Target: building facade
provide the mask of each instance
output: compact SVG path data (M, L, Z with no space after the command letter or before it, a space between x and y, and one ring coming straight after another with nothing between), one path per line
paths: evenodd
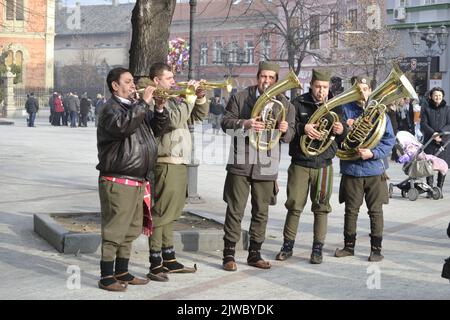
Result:
M450 93L450 49L447 47L440 56L437 52L431 52L431 61L430 80L427 74L428 64L428 55L425 49L427 48L425 41L420 40L420 46L418 52L414 49L409 33L416 25L421 32L425 31L431 26L434 31L438 31L441 26L445 26L450 33L450 1L446 0L387 0L387 6L388 24L394 29L401 33L401 42L399 46L403 47L406 53L405 57L401 63L402 70L407 72L412 80L417 92L422 96L427 90L427 83L430 81L431 87L436 86L440 86L444 89L446 93ZM436 51L438 47L436 43L432 48Z
M233 5L227 18L227 7L229 1L219 0L210 5L210 1L200 0L197 7L197 12L194 30L195 40L193 51L194 73L196 78L202 78L212 81L222 81L229 76L233 77L235 87L239 89L252 84L256 81L257 66L262 56L270 59L272 46L269 39L261 45L257 43L257 36L263 23L259 17L243 14L246 7L244 2ZM61 8L56 11L56 23L55 58L57 87L63 82L61 70L64 66L80 64L80 56L87 52L91 58L86 62L95 65L100 69L101 61L110 68L117 66L129 66L129 50L131 39L131 14L135 4L120 4L116 2L112 5L100 5L80 6L72 8ZM179 2L176 7L172 22L170 33L170 39L181 38L189 40L189 3ZM183 81L187 78L188 71L186 66L177 76L177 80ZM121 20L125 23L116 23Z
M226 76L233 77L235 89L239 90L255 83L258 63L262 60L270 60L281 61L280 79L289 71L286 61L286 38L275 35L261 34L262 28L270 19L260 13L270 11L278 22L295 30L295 37L309 36L313 31L318 34L295 55L305 54L298 76L307 91L313 68L327 68L339 79L346 81L353 75L362 73L354 61L341 59L342 53L347 51L343 26L349 23L354 25L353 31L358 31L359 26L368 24L360 18L367 13L369 0L322 1L302 0L311 10L313 18L305 17L303 22L294 17L288 24L284 19L285 14L277 1L258 0L253 2L244 0L214 0L198 0L194 28L193 65L194 77L198 79L202 78L212 81L223 81ZM100 62L104 61L107 66L128 66L128 52L131 39L131 13L135 4L119 4L115 1L115 5L82 6L57 10L57 32L55 46L57 80L62 66L79 63L81 51L90 50L92 58L87 60L101 70ZM170 39L182 38L189 41L189 28L190 10L189 1L178 1L170 28ZM384 1L378 0L379 24L385 25L386 13ZM185 80L188 73L187 67L177 75L177 80ZM382 79L385 74L381 71L377 76ZM297 1L292 0L289 5L295 6Z
M55 8L55 0L5 0L0 7L0 44L7 55L4 63L11 68L11 71L20 70L20 79L15 86L26 88L53 88L54 66Z

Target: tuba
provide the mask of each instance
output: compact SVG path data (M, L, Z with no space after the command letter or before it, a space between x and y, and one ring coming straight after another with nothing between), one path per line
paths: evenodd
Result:
M355 160L359 158L357 149L362 148L371 149L377 145L385 132L386 126L386 110L388 105L398 99L408 97L418 101L418 97L414 89L408 79L401 71L397 64L394 67L384 82L380 84L368 98L368 102L363 112L354 122L350 130L336 154L342 160Z
M278 82L266 90L261 95L256 102L252 110L251 118L259 118L265 124L263 132L256 132L253 130L249 130L249 142L256 150L265 151L270 150L278 143L281 136L281 132L276 130L278 122L285 121L286 112L282 103L275 99L276 96L288 90L295 88L303 88L295 73L291 70L283 81ZM274 108L275 104L279 106L280 110L276 115ZM280 117L281 121L277 121Z
M305 134L300 137L300 147L303 153L308 156L317 156L324 152L331 144L335 140L335 135L332 134L333 124L340 120L337 114L331 110L336 107L347 103L364 99L364 97L358 85L354 84L351 88L321 105L313 114L307 124L317 124L316 128L321 134L321 139L312 139Z

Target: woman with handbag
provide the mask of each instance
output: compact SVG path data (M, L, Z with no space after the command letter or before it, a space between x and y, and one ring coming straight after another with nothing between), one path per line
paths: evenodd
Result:
M445 93L443 89L435 86L430 92L428 100L428 106L422 108L421 113L421 130L424 136L424 141L431 139L433 135L445 132L450 132L450 108L444 99ZM434 138L434 141L427 146L424 151L429 154L436 154L450 137L445 135L439 135ZM437 181L437 185L441 190L441 198L443 193L442 190L445 179L445 175L438 171ZM449 166L450 164L450 154L449 150L444 150L437 156L446 161ZM432 176L427 177L427 184L433 187L434 177Z

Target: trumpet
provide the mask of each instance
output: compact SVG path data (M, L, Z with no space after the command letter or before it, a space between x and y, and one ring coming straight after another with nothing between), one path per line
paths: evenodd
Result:
M203 90L210 90L214 89L223 88L229 93L232 91L233 85L231 77L228 77L225 81L221 82L200 82L200 84L199 88ZM177 82L176 86L184 88L188 87L188 82Z
M168 89L162 88L155 84L154 82L147 78L141 78L138 82L137 87L140 88L136 90L135 93L141 94L145 91L146 87L151 86L155 87L157 89L153 92L153 96L162 99L174 98L179 97L184 97L189 104L195 103L196 98L195 89L191 86L187 86L183 89L178 90L176 89Z

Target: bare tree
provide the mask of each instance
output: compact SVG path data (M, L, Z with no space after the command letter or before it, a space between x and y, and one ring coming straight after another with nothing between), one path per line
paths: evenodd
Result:
M318 5L318 1L306 0L276 0L274 1L258 1L259 8L250 7L249 10L257 11L266 22L261 30L258 43L260 47L264 40L270 38L276 41L276 57L267 57L263 51L261 54L265 59L275 61L286 62L290 68L298 74L304 59L309 56L321 62L327 63L330 59L327 52L320 50L320 37L321 35L330 33L330 17L334 15L339 9L337 2L332 2L327 5L322 4Z
M176 0L137 0L133 10L131 19L132 25L132 37L130 51L129 67L132 73L137 76L144 76L148 75L150 66L155 62L165 62L167 58L168 46L168 42L170 33L169 29L172 21L172 17L175 9Z
M359 0L359 4L356 24L348 20L343 29L343 41L346 49L339 52L339 60L352 67L348 69L351 75L363 73L372 78L372 87L376 86L379 73L390 66L393 60L397 59L402 54L398 52L399 34L394 30L390 28L383 23L384 1L378 0Z
M61 82L57 85L64 87L73 87L84 88L95 87L102 82L102 77L99 73L97 67L100 63L100 59L102 55L102 52L91 47L88 40L80 36L74 36L74 42L79 49L73 59L71 64L64 66L61 70Z

